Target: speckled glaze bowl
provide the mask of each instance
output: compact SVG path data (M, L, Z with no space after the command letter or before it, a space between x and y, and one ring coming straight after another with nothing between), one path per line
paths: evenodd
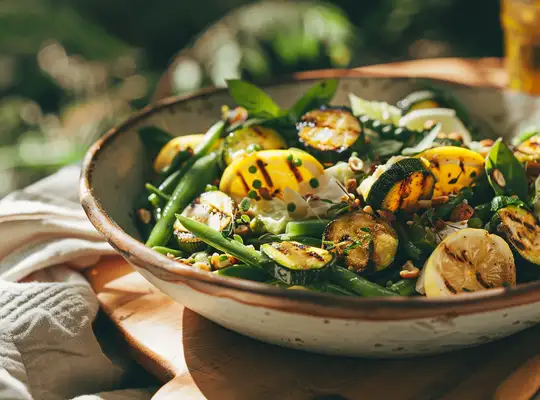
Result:
M185 98L169 98L136 114L122 125L110 131L90 149L84 161L80 187L81 202L90 220L112 246L150 282L178 302L226 328L269 343L320 353L353 356L390 357L436 353L481 344L507 336L540 322L540 281L508 289L497 289L440 300L417 298L355 298L281 289L250 281L221 277L183 265L153 251L140 242L133 221L133 202L142 192L151 168L137 134L137 129L147 125L157 125L177 135L203 132L218 118L222 104L234 105L226 90L208 90ZM525 123L533 120L540 121L540 99L489 88L473 88L439 81L439 85L452 90L483 128L496 135L510 136ZM357 77L353 71L323 71L318 75L310 74L311 79L298 79L265 87L269 94L283 107L288 107L319 78L341 77L339 88L333 104L348 104L347 93L352 92L366 99L394 102L418 87L416 79Z

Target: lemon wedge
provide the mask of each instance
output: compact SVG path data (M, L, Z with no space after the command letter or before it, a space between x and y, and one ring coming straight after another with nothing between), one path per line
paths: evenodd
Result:
M300 191L300 183L309 182L315 190L320 184L316 177L324 173L324 167L316 158L304 151L292 148L285 150L265 150L252 153L233 161L224 171L219 186L220 190L228 194L236 200L241 199L251 193L266 200L270 200L275 197L280 198L287 187L296 192Z
M501 237L493 235L482 229L467 228L458 231L445 238L437 247L426 262L424 274L424 289L427 297L445 297L466 292L473 292L515 284L516 278L514 259L511 249Z
M193 150L201 143L205 135L203 134L193 134L191 135L180 136L172 139L160 150L154 162L154 169L157 173L169 165L179 151L183 151L189 148ZM220 147L221 142L221 138L213 148L214 150Z
M441 132L448 134L451 133L459 133L463 139L463 143L467 145L472 141L471 134L461 121L456 115L455 110L447 108L430 108L426 109L418 109L411 111L399 119L399 125L411 130L424 130L427 122L430 121L441 124Z
M426 150L417 156L429 161L430 170L436 178L434 192L434 196L448 195L458 193L462 188L471 186L476 180L480 176L484 173L484 157L474 151L465 148L454 146L443 146Z

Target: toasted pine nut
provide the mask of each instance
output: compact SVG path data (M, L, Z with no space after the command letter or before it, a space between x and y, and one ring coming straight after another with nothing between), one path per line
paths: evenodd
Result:
M370 206L368 205L363 208L364 213L365 212L371 214L375 213L374 212L373 208Z

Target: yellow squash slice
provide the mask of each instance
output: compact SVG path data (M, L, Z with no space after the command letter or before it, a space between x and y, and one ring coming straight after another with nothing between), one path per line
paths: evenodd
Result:
M154 170L158 172L167 167L172 161L178 152L186 150L190 148L193 150L200 144L204 137L204 134L194 134L190 135L180 136L172 139L160 150L154 162ZM222 141L221 139L214 145L213 150L218 149Z
M419 157L428 160L430 164L429 168L436 179L434 191L434 196L448 195L458 193L462 188L471 186L480 175L484 173L484 158L479 154L471 150L464 148L452 146L442 146L429 149L421 153Z
M286 150L265 150L252 153L234 161L225 169L220 182L220 190L228 194L236 200L246 197L252 190L258 197L269 199L280 196L287 187L298 192L300 183L309 181L324 172L324 167L318 160L306 152L296 149L288 149Z

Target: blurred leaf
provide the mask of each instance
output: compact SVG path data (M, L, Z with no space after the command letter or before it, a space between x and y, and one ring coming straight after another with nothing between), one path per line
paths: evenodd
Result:
M278 105L274 102L272 98L261 89L254 85L248 82L236 79L232 80L227 80L227 86L230 94L233 98L238 106L245 107L250 118L275 118L281 115L282 111Z

